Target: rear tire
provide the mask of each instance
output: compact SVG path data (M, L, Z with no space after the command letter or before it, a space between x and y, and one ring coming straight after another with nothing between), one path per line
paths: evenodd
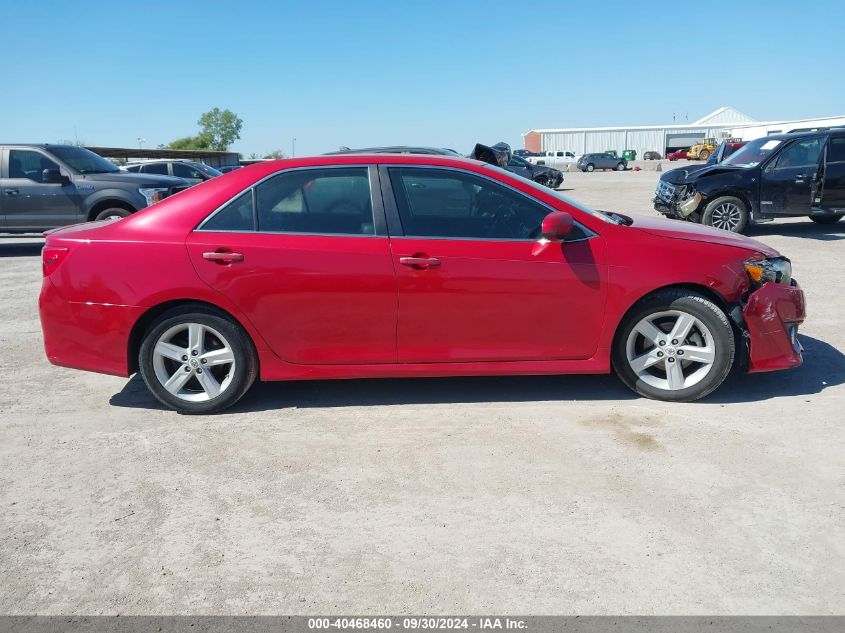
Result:
M116 219L128 217L132 212L124 208L117 207L106 209L100 212L95 216L94 221L99 221L109 219Z
M710 156L710 152L707 150L702 150L699 154L698 158L703 161L704 161L708 160Z
M169 310L154 321L145 334L139 351L139 367L142 378L155 397L166 406L184 414L207 414L219 412L235 404L251 387L258 375L258 360L252 341L240 325L224 314L200 305L188 305Z
M630 389L648 398L667 401L690 402L706 396L722 384L733 366L735 351L734 333L725 313L707 297L685 289L664 289L644 298L631 309L617 331L612 350L613 367L620 378Z
M842 219L843 215L836 215L834 216L810 216L810 219L814 222L821 225L831 225L836 223Z
M748 212L745 204L741 199L730 196L716 198L708 204L707 204L702 215L702 224L736 233L742 233L748 225Z

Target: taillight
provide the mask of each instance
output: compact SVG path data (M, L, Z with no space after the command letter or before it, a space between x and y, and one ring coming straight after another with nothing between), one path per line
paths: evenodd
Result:
M68 248L64 247L50 246L45 246L42 251L42 266L43 274L45 277L50 275L55 271L68 255Z

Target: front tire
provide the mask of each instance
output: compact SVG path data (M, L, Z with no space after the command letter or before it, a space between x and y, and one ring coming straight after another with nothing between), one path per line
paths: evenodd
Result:
M653 294L639 301L625 318L617 331L612 350L613 367L620 378L630 389L648 398L667 401L688 402L700 399L719 387L730 372L735 357L735 341L733 331L725 313L707 297L685 289L667 289Z
M257 355L249 337L242 327L227 316L211 309L196 305L179 307L165 313L152 324L144 336L139 352L139 365L142 378L155 397L167 407L186 414L207 414L221 411L233 405L245 394L255 381L258 371Z
M734 197L727 196L718 198L712 201L706 206L702 216L702 224L736 233L742 233L748 225L748 211L745 204L741 199Z
M590 163L586 165L585 170L585 171L589 172L593 172L595 168L594 164Z
M100 212L94 217L94 221L98 221L110 219L118 219L128 217L132 212L124 208L115 207L113 208L106 209Z
M621 162L616 165L616 171L624 171L625 169L625 164Z
M708 160L710 156L710 152L707 150L702 150L699 154L698 158L703 161L707 161Z

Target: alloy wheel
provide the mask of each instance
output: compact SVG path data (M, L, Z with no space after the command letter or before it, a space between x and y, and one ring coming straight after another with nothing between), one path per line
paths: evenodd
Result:
M153 368L157 379L164 389L179 399L189 402L204 402L221 395L229 388L235 375L236 367L235 356L231 345L220 332L206 325L195 323L182 323L169 328L158 338L153 349Z
M741 223L742 215L742 211L737 204L729 202L724 202L714 209L712 215L712 226L724 230L735 232Z
M694 386L706 377L712 368L716 359L716 350L713 336L705 324L693 315L680 310L670 310L650 314L639 321L628 336L626 350L628 364L639 379L649 385L661 390L676 391Z

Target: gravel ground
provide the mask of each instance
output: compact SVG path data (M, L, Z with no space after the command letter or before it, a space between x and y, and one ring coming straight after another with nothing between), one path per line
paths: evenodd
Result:
M160 409L140 382L52 367L43 355L36 303L40 280L39 241L0 239L0 614L226 614L401 613L625 614L840 614L845 612L845 362L844 350L845 276L838 272L845 224L823 228L804 220L764 225L753 234L791 257L808 299L809 318L802 330L805 366L787 373L735 377L702 403L668 404L636 398L611 376L377 380L259 385L231 412L213 417L185 417ZM650 215L656 172L566 174L565 194L599 208Z

